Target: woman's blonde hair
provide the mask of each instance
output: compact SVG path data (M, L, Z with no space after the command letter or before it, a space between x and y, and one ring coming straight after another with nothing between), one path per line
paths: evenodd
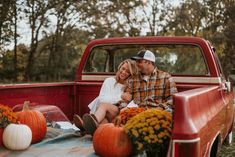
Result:
M127 59L123 61L119 64L118 68L118 72L119 71L123 64L127 63L128 67L131 77L135 76L139 74L139 71L137 66L136 61L129 59ZM117 82L120 80L118 79L120 78L116 77Z

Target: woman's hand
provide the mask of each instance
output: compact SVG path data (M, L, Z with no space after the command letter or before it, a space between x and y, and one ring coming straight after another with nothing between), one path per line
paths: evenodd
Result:
M123 101L128 102L132 100L132 95L130 93L126 92L124 92L121 96L122 100L125 100Z
M119 115L117 116L113 119L113 122L116 127L117 126L121 126L121 116Z

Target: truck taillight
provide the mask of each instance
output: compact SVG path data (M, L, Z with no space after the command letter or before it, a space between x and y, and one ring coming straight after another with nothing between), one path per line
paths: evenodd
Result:
M173 146L172 153L172 157L199 157L200 155L200 138L196 138L198 139L188 140L173 140Z

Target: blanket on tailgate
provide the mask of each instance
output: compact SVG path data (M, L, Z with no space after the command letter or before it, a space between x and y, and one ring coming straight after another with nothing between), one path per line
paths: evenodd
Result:
M79 131L77 129L77 131L73 129L61 129L50 127L48 127L47 134L45 138L40 142L35 144L32 144L28 149L21 151L12 151L5 148L0 148L0 156L3 157L55 157L97 157L97 156L94 151L92 143L92 136L89 135L81 136Z

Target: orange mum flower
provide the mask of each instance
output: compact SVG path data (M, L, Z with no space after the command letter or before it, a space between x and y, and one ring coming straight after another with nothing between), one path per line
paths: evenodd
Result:
M12 123L16 123L17 119L17 117L15 113L14 113L10 107L2 105L1 103L0 106L0 128L5 128L8 124Z

